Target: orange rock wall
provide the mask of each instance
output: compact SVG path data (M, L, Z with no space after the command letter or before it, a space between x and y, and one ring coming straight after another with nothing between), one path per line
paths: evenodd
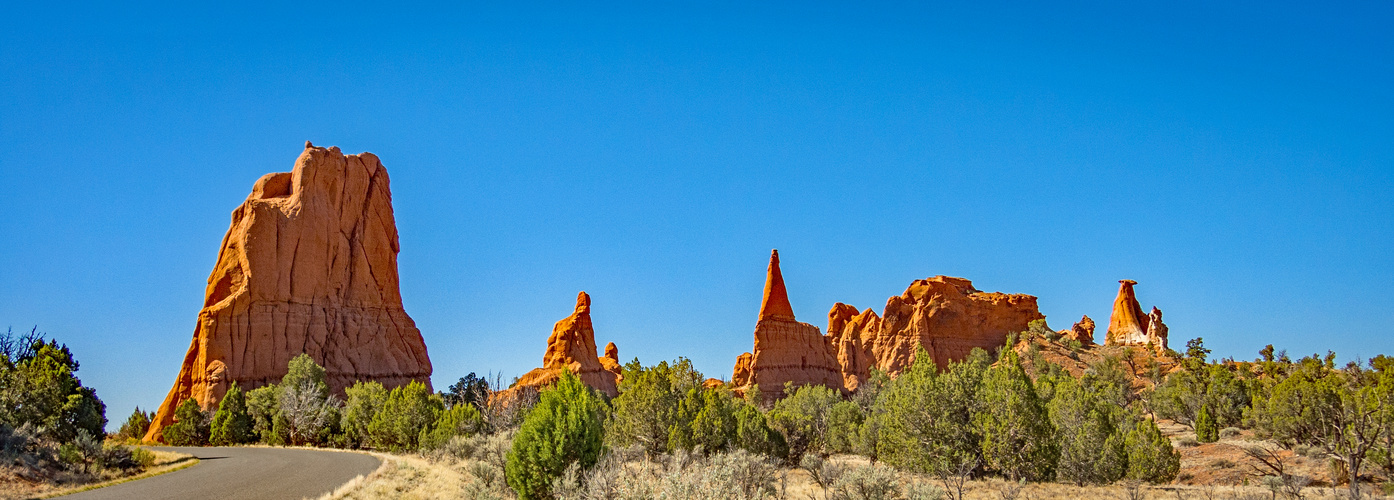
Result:
M325 368L330 389L339 394L356 380L376 380L391 388L417 380L428 384L432 368L421 334L403 308L398 285L397 258L399 247L386 169L372 153L345 156L336 148L315 148L308 143L291 172L267 174L256 182L249 197L232 214L232 221L207 284L204 308L200 311L190 347L175 382L144 439L159 442L163 427L173 422L173 411L180 402L193 397L207 410L215 407L232 382L248 390L278 381L285 374L289 359L306 352Z

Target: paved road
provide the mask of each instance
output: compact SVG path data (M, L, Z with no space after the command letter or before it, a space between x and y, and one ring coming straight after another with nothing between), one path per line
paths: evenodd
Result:
M156 449L191 454L200 459L200 463L178 471L67 496L60 498L76 500L119 500L198 499L257 500L314 498L333 490L357 476L369 474L380 465L380 459L366 454L302 449L243 447L217 447L191 448L161 447Z

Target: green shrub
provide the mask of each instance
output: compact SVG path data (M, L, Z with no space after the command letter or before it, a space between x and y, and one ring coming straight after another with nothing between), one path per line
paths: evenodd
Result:
M375 415L379 414L389 395L389 391L376 381L359 381L346 389L346 402L341 415L341 428L345 436L347 444L352 447L360 448L371 445L371 439L368 429Z
M186 399L177 406L174 417L175 422L162 430L162 436L167 444L174 446L203 446L208 444L209 432L208 416L194 399Z
M974 427L980 431L982 455L987 465L1012 480L1025 479L1029 481L1045 480L1052 477L1059 452L1054 430L1045 407L1041 403L1030 379L1026 374L1013 350L1004 348L998 363L989 368L983 378L979 394L981 405L973 420Z
M701 375L692 368L690 360L679 358L671 363L665 361L651 367L644 367L635 360L624 366L623 379L619 387L620 394L612 401L613 413L606 429L607 444L618 448L639 446L652 456L670 450L691 448L696 442L690 426L705 404L701 391Z
M137 406L133 413L119 429L117 436L122 439L128 439L139 440L143 438L148 429L153 417L153 413L144 412Z
M1216 442L1219 438L1219 431L1214 418L1210 415L1209 406L1204 404L1200 410L1195 423L1196 437L1197 441L1204 443Z
M783 437L780 433L769 426L765 415L752 403L748 401L741 401L735 415L736 423L736 446L748 452L782 459L788 456L788 447Z
M56 340L44 341L43 335L35 329L29 333L16 336L10 329L0 336L0 423L16 429L27 424L42 431L43 437L62 443L70 442L78 436L78 431L82 430L93 436L105 436L105 406L92 388L84 387L75 374L80 366L66 345L59 345Z
M602 422L606 410L604 401L567 369L554 386L543 391L540 400L525 419L515 435L511 450L508 454L506 468L507 483L523 500L549 498L552 482L562 474L569 465L576 461L583 470L595 464L601 452L604 433Z
M212 420L210 432L210 443L216 446L222 446L247 443L254 441L256 437L253 433L253 423L252 418L248 412L244 394L234 381L231 386L220 402L219 407Z
M1057 430L1060 453L1056 470L1058 479L1079 485L1112 483L1122 478L1127 471L1127 458L1123 434L1116 427L1118 407L1106 397L1107 392L1098 389L1091 378L1080 381L1066 375L1056 382L1055 397L1049 404L1050 419Z
M701 446L706 453L719 453L730 449L738 440L738 430L737 413L740 402L736 400L730 390L724 387L716 388L703 388L702 393L702 407L691 420L690 424L693 446Z
M856 452L861 436L860 431L862 425L866 418L860 406L851 401L842 401L835 404L828 412L828 421L825 442L825 451L829 453L852 453Z
M977 469L981 463L980 439L972 424L978 403L978 388L990 362L988 354L980 349L974 349L964 361L952 363L942 376L931 356L920 346L911 366L888 384L877 401L875 410L880 416L876 444L877 456L889 464L907 470L938 475L956 475Z
M485 424L478 410L471 404L456 404L449 409L441 412L439 417L430 428L421 430L420 447L424 450L434 450L443 446L455 437L466 437L479 433Z
M786 397L776 402L767 416L770 426L780 432L788 445L790 463L797 463L805 452L824 453L826 432L828 427L828 413L834 405L842 401L841 395L837 391L821 385L807 385L794 389L786 385Z
M284 424L279 429L276 425L279 414L279 399L280 389L275 383L245 392L245 396L248 412L252 419L253 425L253 432L261 442L274 445L284 444L287 439L284 434Z
M1153 420L1140 419L1125 437L1125 447L1128 459L1128 478L1155 483L1166 483L1176 478L1180 468L1180 454L1174 450L1170 441L1163 436Z
M419 440L423 431L436 421L444 410L444 404L440 397L430 392L422 382L413 381L407 385L395 388L390 391L380 411L374 415L367 428L373 446L379 449L397 451L418 449L420 445Z

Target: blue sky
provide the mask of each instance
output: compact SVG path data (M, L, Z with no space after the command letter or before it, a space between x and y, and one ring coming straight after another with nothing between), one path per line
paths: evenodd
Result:
M635 4L548 4L530 10L473 6L54 6L10 4L0 22L0 238L0 327L39 328L71 346L83 365L79 374L108 403L111 420L159 404L178 371L229 216L262 173L288 170L305 142L379 154L392 176L405 307L425 335L439 388L471 371L517 375L539 364L552 323L569 314L577 290L591 292L598 342L617 342L622 358L652 362L686 355L710 376L728 377L735 355L750 349L768 251L778 247L796 315L821 328L834 301L879 309L915 279L941 274L967 277L983 290L1034 294L1054 328L1064 328L1084 313L1106 324L1118 279L1136 279L1143 308L1161 307L1176 345L1201 336L1217 355L1251 358L1268 342L1297 354L1334 350L1347 358L1394 352L1391 254L1394 175L1394 8L1386 2L1342 3L1340 9L1268 2L1219 6L1210 3L1025 5Z

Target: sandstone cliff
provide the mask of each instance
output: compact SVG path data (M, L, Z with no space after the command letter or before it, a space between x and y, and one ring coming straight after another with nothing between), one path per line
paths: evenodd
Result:
M192 342L172 389L158 410L145 439L159 442L163 428L173 422L173 411L180 402L193 397L205 409L213 409L233 381L246 390L278 381L286 372L289 359L306 352L324 367L331 390L338 393L356 380L376 380L391 388L415 380L429 384L432 368L422 336L402 307L398 283L397 256L399 249L387 172L377 157L369 153L344 156L338 148L316 148L307 142L292 171L267 174L256 182L249 197L232 214L232 220L206 288L204 306L198 316Z
M1083 346L1090 346L1095 345L1093 337L1096 326L1093 320L1086 315L1083 315L1081 320L1075 323L1070 330L1061 330L1058 332L1062 338L1071 339L1079 342Z
M564 369L568 369L589 386L612 397L617 396L621 369L618 359L618 350L614 343L607 344L604 357L597 357L597 350L590 312L591 298L586 292L579 292L573 314L555 323L553 333L549 336L542 367L530 371L519 378L513 389L529 387L540 388L555 383Z

